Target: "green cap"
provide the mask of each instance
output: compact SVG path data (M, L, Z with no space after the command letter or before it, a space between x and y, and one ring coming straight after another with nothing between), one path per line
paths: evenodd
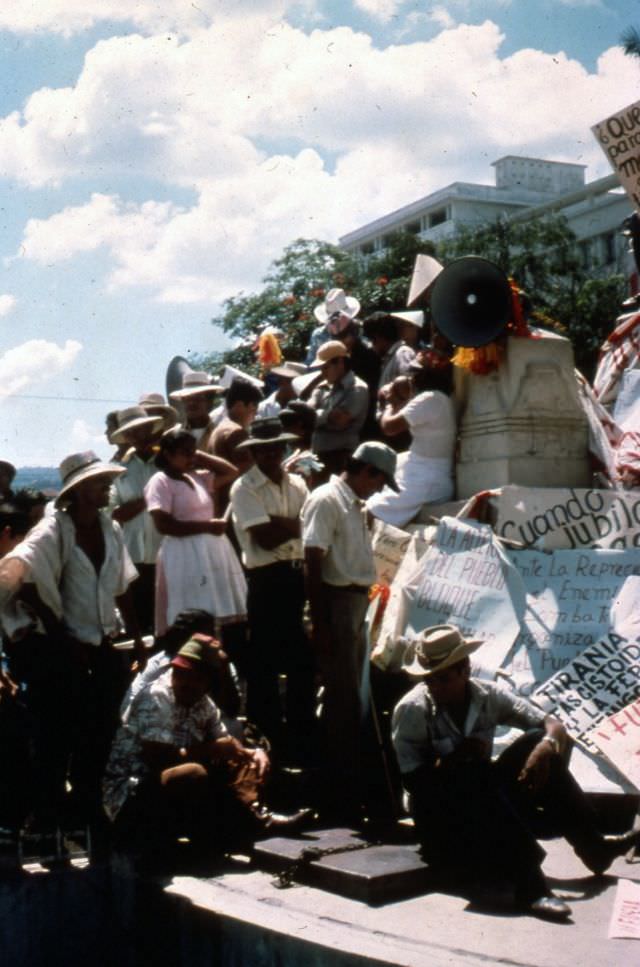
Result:
M353 454L352 458L375 468L385 475L388 486L396 492L400 491L395 479L397 456L394 450L386 444L375 441L368 441L360 444Z

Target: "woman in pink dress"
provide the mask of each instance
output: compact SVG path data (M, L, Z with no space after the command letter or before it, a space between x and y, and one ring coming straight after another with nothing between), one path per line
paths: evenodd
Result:
M213 492L233 481L237 475L237 469L227 461L198 450L191 434L180 428L175 428L163 434L156 463L160 469L149 481L145 488L147 507L159 532L163 535L157 561L155 635L163 634L181 612L187 609L201 609L215 615L220 626L246 620L246 581L238 558L226 534L226 520L213 518Z

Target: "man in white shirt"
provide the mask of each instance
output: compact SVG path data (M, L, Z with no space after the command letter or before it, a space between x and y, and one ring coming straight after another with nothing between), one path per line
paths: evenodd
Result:
M283 433L279 419L254 420L248 439L239 445L251 451L256 463L232 485L231 500L234 523L247 573L248 593L249 649L246 664L248 714L269 738L277 754L285 754L298 761L310 755L309 739L314 723L313 667L309 642L302 621L305 598L302 544L300 534L300 513L309 492L303 478L282 469L287 443L297 440L293 434ZM285 707L281 709L278 679L285 672L287 681Z
M364 714L360 694L366 651L365 619L368 606L368 591L376 576L371 542L370 527L365 501L386 484L395 489L396 454L384 444L370 441L360 445L349 460L345 471L314 491L303 507L303 538L313 630L313 640L324 686L323 717L327 743L327 766L335 778L330 786L340 800L330 805L337 812L349 812L358 806L358 767L360 726Z
M37 730L41 741L39 761L43 771L39 784L47 787L48 803L40 796L52 825L65 820L71 824L100 821L100 781L118 718L118 709L127 679L122 654L112 648L113 639L121 632L118 610L129 636L134 639L134 655L142 663L146 659L128 587L138 575L124 544L121 530L106 511L111 483L123 468L102 462L90 451L69 456L60 465L62 483L54 513L44 518L2 562L3 574L11 574L12 590L32 611L41 633L36 637L44 645L38 650L48 669L48 701L37 713ZM67 778L72 789L70 802L64 791Z
M144 488L158 468L155 463L156 449L154 445L159 438L165 422L161 416L150 416L142 406L134 406L118 412L118 429L112 433L112 441L117 444L124 443L131 447L120 462L125 472L115 478L111 495L112 517L121 525L126 547L138 573L138 577L133 583L131 589L140 629L145 633L152 633L154 617L155 565L161 537L146 509Z

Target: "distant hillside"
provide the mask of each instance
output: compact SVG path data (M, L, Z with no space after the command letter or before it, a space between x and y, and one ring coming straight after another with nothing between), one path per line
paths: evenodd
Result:
M49 492L51 491L56 492L60 489L60 478L58 469L55 467L23 467L18 469L12 485L14 490L23 488L27 488Z

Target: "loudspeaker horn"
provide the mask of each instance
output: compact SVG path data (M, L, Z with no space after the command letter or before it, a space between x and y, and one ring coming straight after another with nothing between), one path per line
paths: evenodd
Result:
M435 280L430 299L432 318L439 331L452 343L457 346L475 348L485 345L498 337L504 330L511 316L511 291L507 277L499 267L489 260L474 256L467 256L454 261L444 268Z
M171 404L170 394L183 388L183 378L186 373L193 372L193 367L189 364L187 360L180 356L174 356L171 360L168 366L166 376L166 387L167 399Z

